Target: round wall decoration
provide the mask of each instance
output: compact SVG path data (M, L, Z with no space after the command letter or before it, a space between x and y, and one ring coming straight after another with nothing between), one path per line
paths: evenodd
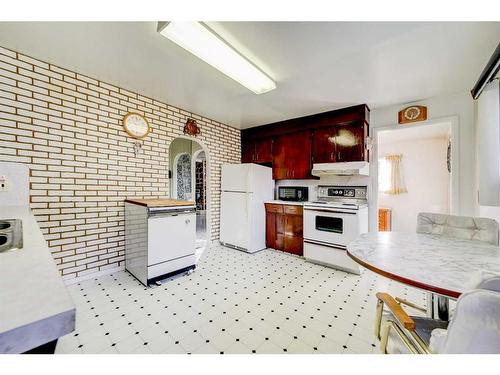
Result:
M409 123L419 121L425 121L427 118L427 107L423 106L412 106L405 108L398 113L398 120L399 124Z
M132 137L137 139L141 139L147 136L150 131L150 127L145 117L137 113L133 113L131 112L124 116L123 121L123 126L126 132Z
M419 107L415 106L413 106L405 109L403 114L406 120L414 120L418 118L420 114L421 111Z

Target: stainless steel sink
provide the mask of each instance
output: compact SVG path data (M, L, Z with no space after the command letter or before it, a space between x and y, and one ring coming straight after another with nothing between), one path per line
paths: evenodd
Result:
M23 246L22 225L22 221L18 219L10 219L6 220L0 220L0 253L1 253L13 250L20 250Z

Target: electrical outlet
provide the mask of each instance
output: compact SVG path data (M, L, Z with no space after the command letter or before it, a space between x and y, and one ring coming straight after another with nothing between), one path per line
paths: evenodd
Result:
M9 189L8 179L6 175L0 175L0 192L5 192L9 190L8 187Z

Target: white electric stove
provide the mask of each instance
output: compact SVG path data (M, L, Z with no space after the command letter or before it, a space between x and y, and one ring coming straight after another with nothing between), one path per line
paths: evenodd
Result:
M347 244L363 233L368 232L368 213L367 186L325 186L318 186L318 201L304 203L304 257L309 261L333 267L356 274L360 273L359 265L349 258L346 252Z

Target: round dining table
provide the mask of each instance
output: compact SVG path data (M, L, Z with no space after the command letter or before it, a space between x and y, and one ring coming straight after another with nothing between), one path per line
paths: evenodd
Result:
M387 278L448 298L456 299L464 292L474 288L481 279L485 273L500 274L500 246L478 241L449 238L440 235L394 232L369 232L361 235L347 246L347 254L355 261L364 267Z

